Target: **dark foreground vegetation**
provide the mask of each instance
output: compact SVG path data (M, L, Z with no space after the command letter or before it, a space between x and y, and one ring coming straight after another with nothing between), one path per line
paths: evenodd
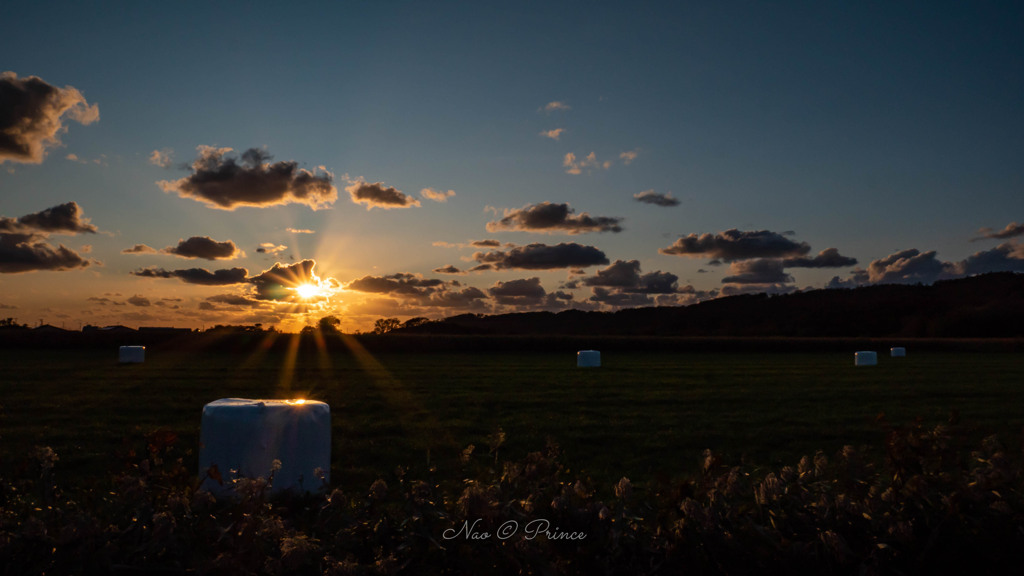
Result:
M662 482L641 493L624 477L603 491L570 473L561 463L559 447L552 443L513 462L498 458L496 450L503 438L493 438L489 449L468 447L455 471L431 469L416 477L401 466L364 487L330 491L317 497L269 497L268 479L237 481L238 500L219 503L196 489L198 478L185 467L173 433L158 432L121 451L122 469L95 489L62 486L59 455L41 446L0 484L0 574L551 574L888 574L997 573L1024 560L1024 478L1021 453L1007 450L994 436L972 446L956 421L935 427L881 425L887 432L883 445L809 455L790 465L766 469L730 464L707 451L697 473L687 479ZM437 479L452 476L465 479L455 484Z

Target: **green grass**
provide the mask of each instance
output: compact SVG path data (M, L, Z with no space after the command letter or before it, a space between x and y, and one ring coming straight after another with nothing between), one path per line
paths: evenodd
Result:
M15 464L35 445L51 445L60 456L58 473L73 479L107 478L122 442L159 428L178 432L181 447L197 445L202 405L221 397L279 398L305 397L329 402L332 410L332 480L343 487L363 489L377 477L389 477L397 466L447 469L469 443L485 454L490 448L488 437L501 427L507 436L500 455L514 458L543 447L548 437L561 444L568 467L606 485L625 475L636 481L688 473L697 467L707 447L729 459L767 465L794 462L818 449L831 453L846 445L879 444L883 431L875 417L884 412L891 423L945 422L953 410L981 436L996 432L1015 442L1024 422L1024 355L1011 353L915 354L896 360L880 355L878 367L853 367L853 354L749 354L637 353L605 354L601 369L577 369L572 352L517 354L396 354L366 355L299 353L290 372L287 353L187 353L151 350L144 365L117 365L115 355L89 350L3 350L0 355L3 376L0 386L0 471Z

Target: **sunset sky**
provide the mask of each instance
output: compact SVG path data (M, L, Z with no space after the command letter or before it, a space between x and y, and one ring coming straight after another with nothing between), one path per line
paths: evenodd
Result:
M707 2L591 3L504 2L173 2L39 2L6 2L0 18L0 316L31 324L195 327L257 323L293 331L330 313L339 317L344 331L372 329L374 319L541 310L615 310L623 307L688 304L729 294L936 280L998 270L1024 271L1024 8L1021 3Z

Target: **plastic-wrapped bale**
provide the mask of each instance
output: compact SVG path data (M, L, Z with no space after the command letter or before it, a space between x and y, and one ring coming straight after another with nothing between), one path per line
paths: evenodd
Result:
M119 346L119 363L143 363L145 359L145 346Z
M855 353L855 366L872 366L877 365L877 353L874 351L859 351Z
M329 404L310 400L264 400L225 398L208 403L203 408L200 434L199 473L203 480L201 488L217 495L225 495L231 492L233 478L270 478L273 472L272 492L291 491L314 493L324 489L329 481L331 432ZM281 464L275 471L275 460Z
M892 347L890 350L891 357L906 357L906 349L903 347Z
M577 352L577 367L600 367L601 363L601 359L600 352L595 350L582 350Z

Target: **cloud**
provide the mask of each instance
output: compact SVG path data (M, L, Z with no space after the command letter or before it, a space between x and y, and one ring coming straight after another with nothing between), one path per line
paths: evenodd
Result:
M990 239L1007 239L1020 236L1024 236L1024 224L1019 224L1015 222L1009 224L1001 231L996 232L988 228L982 228L979 232L980 236L971 240Z
M538 277L526 279L519 279L503 282L498 282L487 291L498 304L514 306L535 306L543 303L547 293L542 286Z
M437 273L446 274L464 274L464 272L458 268L452 265L448 265L433 269L433 272Z
M232 259L245 256L243 252L230 240L219 242L207 237L193 236L186 240L180 240L178 245L164 248L160 252L166 254L170 254L185 258L198 258L210 260L225 259Z
M173 149L165 148L160 150L153 150L148 159L150 164L165 168L170 168L173 164Z
M578 161L575 154L570 152L565 155L563 159L563 165L566 169L566 173L576 175L581 174L583 169L590 168L609 169L612 163L608 161L599 162L596 158L596 154L592 152L583 159Z
M346 286L346 290L354 290L362 292L413 295L422 295L446 283L440 279L425 279L418 275L407 273L398 273L393 275L383 276L367 276L353 281Z
M127 299L127 303L139 307L147 307L151 306L151 302L149 299L139 295L135 295Z
M834 248L829 248L820 252L814 258L800 257L787 258L781 261L785 268L835 268L856 265L858 261L854 258L843 256L839 254L838 249Z
M18 273L48 270L53 271L83 268L100 262L84 259L76 252L62 245L55 248L46 242L50 234L60 234L73 235L81 233L95 233L98 229L90 223L88 219L83 217L81 208L73 201L38 212L16 218L0 217L0 273ZM82 252L89 253L91 246L84 246Z
M71 270L87 267L96 261L84 260L79 254L61 244L55 248L45 242L45 236L31 233L0 233L0 273L19 273L48 270L53 271Z
M470 244L471 246L484 248L491 247L501 247L501 242L497 240L491 239L485 239L483 240L479 240L471 241Z
M671 193L660 194L656 193L652 190L647 190L633 195L634 199L639 202L660 206L667 207L675 206L680 204L679 200L671 196Z
M593 276L582 279L582 285L592 287L614 288L619 291L627 293L658 294L666 294L678 292L677 284L678 277L670 273L659 271L641 275L641 267L639 261L635 260L627 261L617 260L604 270L600 270Z
M223 294L208 297L205 301L223 304L236 307L251 307L261 305L261 302L241 295L233 294Z
M754 259L731 262L730 267L732 275L723 278L721 283L730 284L788 284L793 282L793 277L784 271L784 262L780 259Z
M33 233L39 233L48 234L53 233L62 234L97 233L97 227L91 224L88 218L83 217L83 211L76 202L68 202L45 210L16 218L0 217L0 232Z
M276 245L273 243L261 243L256 251L257 253L266 254L276 255L288 248L284 245Z
M0 164L6 161L35 164L42 163L48 149L60 145L60 137L67 129L63 122L65 117L87 126L99 119L98 105L89 105L82 94L73 87L58 88L34 76L19 79L14 72L0 72L0 160Z
M576 216L567 203L556 204L547 202L529 205L517 210L505 210L503 219L487 223L486 228L488 232L509 231L524 231L546 233L567 233L573 235L592 232L620 232L622 218L610 217L591 217L587 212Z
M288 227L290 228L285 228L287 232L295 234L314 234L315 231L308 229L299 229Z
M198 146L198 158L192 163L190 176L173 181L160 181L156 183L166 192L173 192L184 198L188 198L202 202L211 208L233 210L240 206L263 207L295 203L306 205L314 210L329 206L337 200L337 189L332 185L333 175L322 168L316 173L297 167L298 163L293 161L269 162L271 156L262 150L251 148L242 153L240 162L230 155L233 149Z
M515 269L542 270L577 267L586 267L596 265L608 264L609 260L603 252L593 246L585 246L574 243L561 243L554 246L536 243L517 247L505 251L477 252L472 258L481 264L472 270L481 269L485 265L493 269Z
M956 273L962 275L973 275L991 272L1011 271L1016 272L1024 272L1024 244L1003 243L995 248L985 251L975 253L954 266Z
M798 257L809 253L810 247L806 242L794 242L777 233L766 230L756 231L740 231L735 228L714 234L706 233L701 235L693 234L680 238L670 247L659 249L659 253L696 258L706 257L728 262L753 258Z
M871 262L867 268L868 278L871 283L931 283L954 270L951 264L939 261L936 257L936 251L921 252L915 248L901 251Z
M620 153L619 157L625 165L629 165L637 158L639 154L639 150L635 150L627 151Z
M212 272L201 268L196 268L172 270L167 270L160 268L150 267L130 272L134 276L154 278L177 278L188 284L207 285L227 285L243 283L247 281L248 271L244 268L219 269Z
M551 101L540 109L544 111L549 113L555 111L566 111L571 109L571 107L563 102L559 101Z
M488 296L476 287L465 287L456 280L448 281L425 278L418 274L406 273L398 273L384 276L366 276L352 281L344 287L350 290L397 298L409 305L429 307L460 308L478 308Z
M297 286L310 283L317 284L321 281L313 271L316 264L315 260L307 259L288 265L276 263L269 269L247 280L255 286L255 298L260 300L287 301L295 300L297 295L292 289Z
M455 190L437 191L430 188L423 188L420 193L423 197L433 201L443 203L447 201L447 199L456 195Z
M652 296L657 295L663 305L680 305L692 303L698 300L696 292L691 286L681 290L678 286L678 277L671 273L658 271L641 275L641 267L639 261L635 260L628 261L618 260L607 268L599 271L593 276L566 283L567 288L575 288L581 285L591 287L593 292L590 301L614 308L648 306L654 303Z
M539 134L544 137L558 141L561 135L566 130L563 128L559 128L540 132Z
M160 253L171 254L185 258L202 258L208 260L228 260L245 256L245 252L229 240L219 242L207 236L194 236L186 240L179 240L177 246L169 246L163 249Z
M383 209L404 208L421 205L418 200L392 187L387 187L381 182L371 184L361 181L357 181L345 188L354 202L358 204L365 204L368 211L374 207Z
M157 250L151 247L144 244L136 244L131 248L125 249L120 252L123 254L144 254L157 253Z

